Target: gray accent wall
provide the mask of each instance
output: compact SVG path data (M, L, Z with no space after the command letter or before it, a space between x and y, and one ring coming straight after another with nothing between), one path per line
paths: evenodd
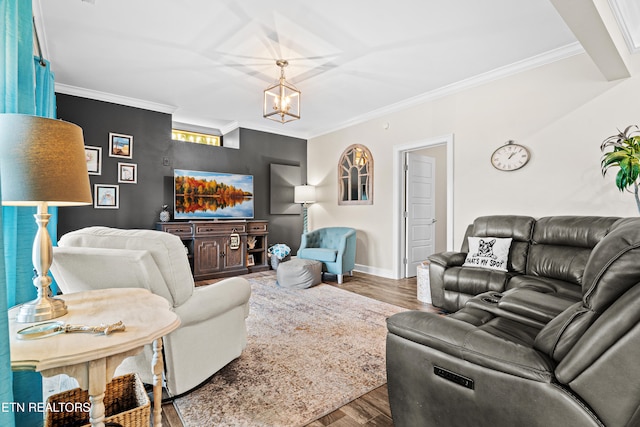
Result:
M64 94L56 94L58 118L77 124L83 129L85 145L102 147L102 175L90 175L91 185L98 184L119 184L120 196L119 209L97 209L92 206L59 208L58 233L59 237L67 232L88 226L99 225L119 228L144 229L154 229L163 204L169 205L173 210L173 169L185 169L254 175L254 191L255 219L267 219L270 225L269 244L285 243L291 247L294 255L299 246L302 229L302 215L271 215L270 210L270 164L300 166L302 182L306 180L307 166L307 140L240 128L230 137L239 139L239 149L216 147L180 142L170 140L172 115ZM133 135L133 159L108 157L109 132ZM138 171L137 184L118 183L118 162L137 164Z

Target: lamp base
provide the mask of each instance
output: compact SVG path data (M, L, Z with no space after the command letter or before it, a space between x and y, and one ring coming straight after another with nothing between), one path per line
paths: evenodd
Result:
M67 308L65 303L63 300L46 296L25 303L21 305L17 316L16 321L20 323L25 323L38 322L53 319L62 316L67 313Z

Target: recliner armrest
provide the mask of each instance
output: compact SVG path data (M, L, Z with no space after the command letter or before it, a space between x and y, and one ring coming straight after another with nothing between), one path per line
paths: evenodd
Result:
M559 297L553 294L548 294L525 288L515 288L503 294L498 303L498 308L511 312L536 320L546 324L577 301L574 301Z
M199 323L204 320L218 316L236 307L246 305L250 297L251 287L248 281L241 277L233 277L208 285L196 287L192 296L183 304L175 309L181 320L181 327ZM247 305L245 310L249 310Z
M449 251L430 255L428 258L430 262L440 265L446 268L451 267L458 266L462 266L466 259L467 253L461 252L457 252Z
M444 276L447 269L451 267L457 267L462 266L466 258L466 253L449 251L430 255L428 258L431 263L429 271L432 304L437 307L449 308L445 295L445 285Z
M534 334L534 330L524 325L502 319L497 323L487 322L486 327L474 325L455 318L419 311L409 311L396 314L387 319L387 326L390 333L416 343L487 368L538 381L552 382L554 365L548 356L530 347L522 345L516 340L505 339L500 335L511 329L513 336ZM491 333L494 329L499 332Z

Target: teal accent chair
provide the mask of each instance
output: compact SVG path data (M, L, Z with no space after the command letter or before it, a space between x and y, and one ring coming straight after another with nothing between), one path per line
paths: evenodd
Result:
M326 272L337 275L338 284L342 284L344 275L346 273L352 274L355 265L356 245L356 229L345 227L325 227L302 234L301 245L297 253L297 258L317 260L323 263L323 272Z

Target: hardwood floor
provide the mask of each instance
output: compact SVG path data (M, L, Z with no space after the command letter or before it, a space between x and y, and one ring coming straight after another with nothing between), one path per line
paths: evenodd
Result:
M423 303L417 300L416 278L393 280L356 272L353 277L345 277L344 284L338 285L335 276L325 275L323 282L361 295L409 309L436 312L441 312L429 304ZM361 426L377 427L382 426L393 426L388 397L387 388L385 384L321 418L310 423L306 427L328 427ZM163 404L163 425L169 427L197 427L195 426L183 426L176 411L171 403Z

